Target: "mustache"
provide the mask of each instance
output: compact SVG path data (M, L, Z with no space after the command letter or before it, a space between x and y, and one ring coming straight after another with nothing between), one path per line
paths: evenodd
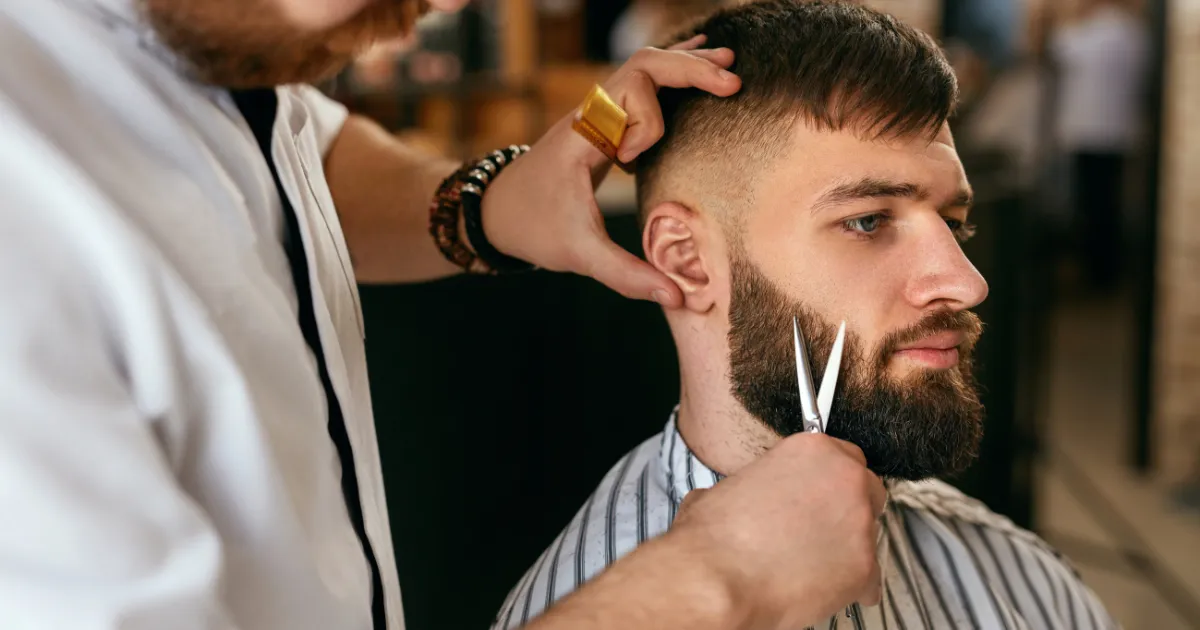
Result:
M955 311L944 309L929 313L916 323L901 330L888 333L881 342L879 350L879 358L884 362L902 346L913 343L932 335L944 332L956 332L964 335L966 340L961 347L961 351L968 352L974 348L983 331L983 323L977 315L969 311Z

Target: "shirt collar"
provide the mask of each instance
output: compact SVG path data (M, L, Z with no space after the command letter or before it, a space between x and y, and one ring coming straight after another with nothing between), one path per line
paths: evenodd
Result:
M690 491L697 489L709 489L727 476L713 470L704 464L691 450L686 444L678 428L678 415L679 409L677 405L671 414L662 434L659 452L660 469L665 475L666 489L671 500L678 506ZM902 482L895 480L883 479L889 502Z
M714 471L704 464L688 447L678 429L677 422L679 409L677 405L670 417L662 434L659 456L661 469L665 472L667 492L671 500L677 505L682 502L688 493L696 489L706 489L714 486L725 476Z

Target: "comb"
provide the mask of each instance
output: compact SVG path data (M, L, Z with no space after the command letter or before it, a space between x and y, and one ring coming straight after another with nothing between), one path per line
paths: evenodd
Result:
M584 100L572 125L573 129L587 140L626 173L633 173L633 165L620 162L617 157L617 150L623 138L628 122L628 114L624 109L617 105L600 85L595 85Z

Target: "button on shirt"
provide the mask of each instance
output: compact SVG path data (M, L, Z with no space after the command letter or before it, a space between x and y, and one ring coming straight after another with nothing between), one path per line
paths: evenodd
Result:
M883 577L883 600L879 606L863 608L861 620L871 630L965 628L1027 630L1107 630L1118 626L1065 560L1039 538L940 481L889 483L889 503L883 518L879 554ZM722 477L703 464L684 443L672 415L664 431L630 452L609 472L581 510L516 585L498 613L493 629L519 628L642 543L667 531L683 498L694 489L713 487ZM853 627L844 615L819 624L816 628Z
M267 161L229 93L196 83L140 19L133 0L0 0L0 258L0 629L139 630L368 630L372 628L372 571L347 510L338 453L330 435L328 405L339 404L353 455L365 529L378 564L389 630L404 627L367 380L362 319L349 257L322 169L323 157L345 121L347 111L308 86L281 87L269 150L281 187L297 217L312 301L300 306L285 248L283 207ZM300 309L311 308L336 402L324 395L317 361L298 324Z

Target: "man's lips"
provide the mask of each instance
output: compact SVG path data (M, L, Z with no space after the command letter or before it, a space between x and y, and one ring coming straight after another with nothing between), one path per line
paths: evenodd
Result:
M920 364L926 367L936 369L947 369L957 365L959 358L958 348L967 341L966 334L958 331L944 331L904 345L894 353L897 357Z

